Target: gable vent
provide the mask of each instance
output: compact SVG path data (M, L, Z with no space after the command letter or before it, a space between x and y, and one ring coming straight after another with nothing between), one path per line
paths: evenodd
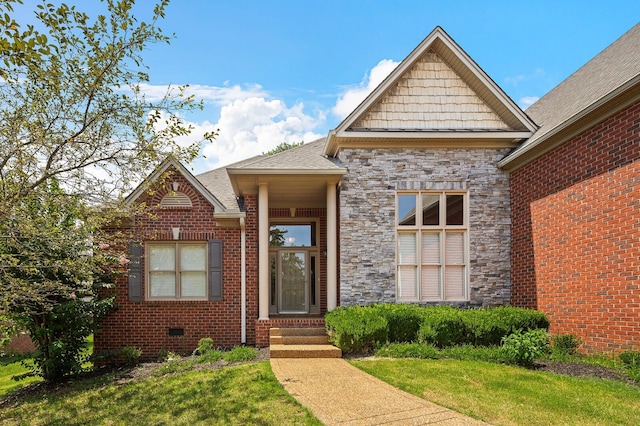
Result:
M161 207L192 207L192 203L189 197L185 194L181 192L174 192L164 196L161 201L160 204Z

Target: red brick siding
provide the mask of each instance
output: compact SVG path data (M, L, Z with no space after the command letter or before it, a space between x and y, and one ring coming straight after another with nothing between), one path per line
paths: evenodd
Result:
M574 333L584 339L584 350L608 351L640 346L640 330L638 326L640 309L640 103L636 103L611 117L516 171L511 174L512 214L512 305L541 309L550 316L553 333Z
M3 346L0 346L0 351L5 352L11 354L23 354L30 353L35 351L35 346L32 341L29 335L25 332L21 332L13 337L12 335L10 342Z
M188 195L193 204L193 208L155 208L152 215L137 215L131 232L134 239L142 241L157 240L172 240L171 227L180 227L180 241L202 241L214 239L223 241L223 300L215 302L203 301L156 301L128 302L128 280L126 276L119 278L116 285L118 310L108 316L101 324L101 331L95 335L95 348L97 352L129 346L134 346L143 350L143 358L154 358L161 349L182 353L190 353L196 347L198 340L204 337L212 337L216 345L233 346L241 343L241 266L239 260L241 256L240 228L217 227L213 216L214 210L207 200L180 175L176 173L168 179L180 183L179 191ZM254 320L257 316L257 226L255 197L246 197L245 204L247 208L247 343L253 344L255 340ZM144 195L139 200L153 209L169 190L160 186L153 196ZM168 328L182 328L185 336L169 336ZM146 276L143 280L143 294L146 289Z

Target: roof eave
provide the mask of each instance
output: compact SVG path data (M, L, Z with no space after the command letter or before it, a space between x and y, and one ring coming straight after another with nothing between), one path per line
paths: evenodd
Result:
M592 126L612 115L640 99L640 74L635 77L592 104L546 133L533 143L529 145L523 145L521 149L518 149L497 163L499 167L509 172L514 171L536 159Z
M336 169L262 169L258 168L254 169L242 168L236 169L227 169L229 175L343 175L346 173L346 169L334 168Z

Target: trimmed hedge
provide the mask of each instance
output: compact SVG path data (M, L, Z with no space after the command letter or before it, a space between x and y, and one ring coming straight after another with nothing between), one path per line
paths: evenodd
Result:
M382 343L386 342L388 338L388 324L386 319L382 316L376 308L372 307L353 306L347 308L339 307L328 313L325 316L326 327L330 342L341 349L344 353L365 353L370 352L376 348Z
M473 309L460 309L447 306L435 306L421 307L416 305L394 304L378 304L370 306L339 307L325 316L326 326L332 343L339 347L346 353L360 353L369 352L387 343L419 342L430 344L441 348L466 344L478 346L499 346L503 338L518 330L548 329L549 321L542 312L520 308L504 307Z
M390 342L408 342L415 341L418 332L424 318L424 309L414 305L398 304L378 304L372 306L387 320L388 326L388 338Z

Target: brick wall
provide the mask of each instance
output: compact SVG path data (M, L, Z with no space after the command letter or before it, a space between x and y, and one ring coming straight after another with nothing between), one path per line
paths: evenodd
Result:
M203 241L214 239L223 241L223 300L214 302L204 301L156 301L130 302L128 298L128 276L120 277L117 282L117 302L118 310L108 316L101 324L101 331L95 337L95 352L127 346L134 346L143 350L143 358L152 359L162 350L184 353L192 353L201 337L212 337L216 345L230 347L241 343L241 248L239 227L217 227L213 216L214 208L180 174L174 173L167 181L180 183L179 191L185 193L192 201L193 207L156 208L169 189L160 185L153 196L143 195L139 200L151 208L151 215L137 215L130 231L133 239L141 241L154 241L172 240L171 227L180 227L180 241ZM246 221L247 273L247 343L251 344L255 342L254 320L257 316L257 204L254 196L245 197L247 213ZM169 336L169 329L183 329L184 336ZM146 290L146 278L143 273L143 295Z
M640 329L638 323L640 311L640 103L636 103L514 172L511 176L512 210L512 305L541 309L551 318L553 333L574 333L584 339L584 350L610 351L640 346Z

